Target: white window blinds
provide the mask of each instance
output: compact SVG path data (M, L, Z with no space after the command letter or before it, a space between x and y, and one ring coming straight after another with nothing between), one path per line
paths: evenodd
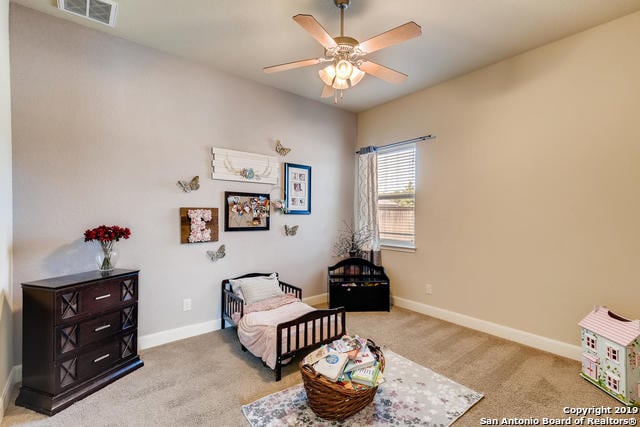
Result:
M415 143L378 150L378 218L381 244L387 246L393 246L409 248L415 248L415 193L416 171L416 148Z

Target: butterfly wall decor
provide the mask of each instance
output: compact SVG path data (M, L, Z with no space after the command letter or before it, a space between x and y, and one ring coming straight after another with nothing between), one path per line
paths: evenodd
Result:
M277 145L276 143L275 151L281 156L286 156L291 150L291 148L287 148L283 146L280 140L277 140Z
M217 251L207 251L207 254L211 260L211 261L215 262L220 259L224 258L226 254L225 250L225 246L224 244L219 247Z
M285 233L286 236L295 236L298 230L299 226L299 225L292 226L284 225Z
M199 180L199 176L195 176L192 180L188 182L179 180L177 183L178 187L180 187L184 192L188 193L192 191L198 190L200 187Z

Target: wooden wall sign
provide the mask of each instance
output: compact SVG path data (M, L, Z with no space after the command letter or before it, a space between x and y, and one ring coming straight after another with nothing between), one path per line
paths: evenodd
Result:
M273 185L278 183L278 178L280 171L280 163L277 157L226 149L213 147L212 150L212 179L246 182L253 182Z
M180 208L180 219L181 243L194 243L218 241L218 208Z

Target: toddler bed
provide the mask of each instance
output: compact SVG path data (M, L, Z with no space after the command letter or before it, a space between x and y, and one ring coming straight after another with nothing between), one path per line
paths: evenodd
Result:
M345 311L343 307L325 310L318 310L301 302L302 292L300 288L279 280L276 273L251 273L231 279L222 280L221 326L223 330L227 322L237 327L238 336L243 350L248 350L257 357L261 357L264 363L275 371L276 382L281 379L281 369L283 361L294 356L298 352L304 352L339 338L345 334Z

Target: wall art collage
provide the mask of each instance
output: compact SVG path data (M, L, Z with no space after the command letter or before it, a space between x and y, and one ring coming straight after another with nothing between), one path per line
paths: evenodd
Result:
M284 163L284 199L271 201L270 193L255 193L232 191L224 191L224 232L247 231L266 231L270 229L270 213L273 205L274 210L283 214L311 214L311 166L289 163ZM218 180L267 184L274 186L272 190L278 189L281 164L277 157L212 147L212 179ZM184 244L217 242L219 237L219 209L211 207L180 207L180 241ZM190 179L177 181L177 185L186 194L200 189L199 175ZM215 262L225 257L227 247L223 244L216 250L208 250L207 255L211 261ZM277 140L274 149L279 156L285 157L292 149L283 146L281 141ZM289 237L296 236L299 225L284 225L284 235Z

